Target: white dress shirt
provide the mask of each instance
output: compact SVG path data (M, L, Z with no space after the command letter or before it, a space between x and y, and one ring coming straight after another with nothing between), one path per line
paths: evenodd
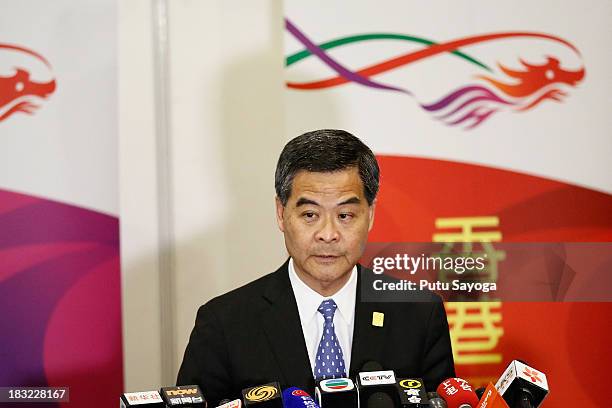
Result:
M349 279L341 289L330 297L324 297L305 284L299 277L295 271L292 258L288 266L290 280L297 304L300 319L311 367L311 371L314 370L316 355L321 337L324 324L324 316L317 311L322 301L329 299L333 299L337 306L333 321L336 334L342 349L347 375L350 368L351 351L354 327L354 320L357 284L357 268L354 266Z

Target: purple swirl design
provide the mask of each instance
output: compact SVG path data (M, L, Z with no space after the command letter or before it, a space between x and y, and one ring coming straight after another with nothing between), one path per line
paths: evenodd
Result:
M123 387L122 360L119 249L119 231L117 218L89 210L48 200L0 190L0 308L4 317L0 320L0 352L2 367L0 371L0 386L70 386L70 406L104 407L114 404ZM36 404L40 407L54 407L58 404Z
M456 90L438 100L430 104L421 104L421 107L432 114L436 114L436 118L446 124L452 126L464 124L466 125L465 129L472 129L478 126L498 111L500 107L514 105L514 103L503 99L484 86L473 85L463 87Z

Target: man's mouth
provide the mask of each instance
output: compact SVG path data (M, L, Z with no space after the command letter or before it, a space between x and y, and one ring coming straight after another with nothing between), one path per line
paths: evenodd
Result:
M321 254L323 255L316 255L314 256L317 261L323 263L329 263L333 262L340 257L336 255Z

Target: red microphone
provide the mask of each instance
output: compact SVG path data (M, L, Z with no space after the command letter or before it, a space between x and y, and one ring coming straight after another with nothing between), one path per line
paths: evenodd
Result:
M507 404L501 395L492 383L489 383L485 390L477 408L509 408Z
M476 394L470 385L464 380L460 378L449 378L441 383L437 388L437 392L446 403L448 408L475 408L478 404L479 400Z

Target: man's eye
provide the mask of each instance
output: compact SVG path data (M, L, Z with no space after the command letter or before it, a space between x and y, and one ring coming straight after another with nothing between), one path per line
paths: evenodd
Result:
M312 212L305 212L304 214L303 212L303 217L310 220L310 219L314 219L316 217L316 213Z
M353 214L347 213L342 213L338 215L341 220L348 220L352 218L353 218Z

